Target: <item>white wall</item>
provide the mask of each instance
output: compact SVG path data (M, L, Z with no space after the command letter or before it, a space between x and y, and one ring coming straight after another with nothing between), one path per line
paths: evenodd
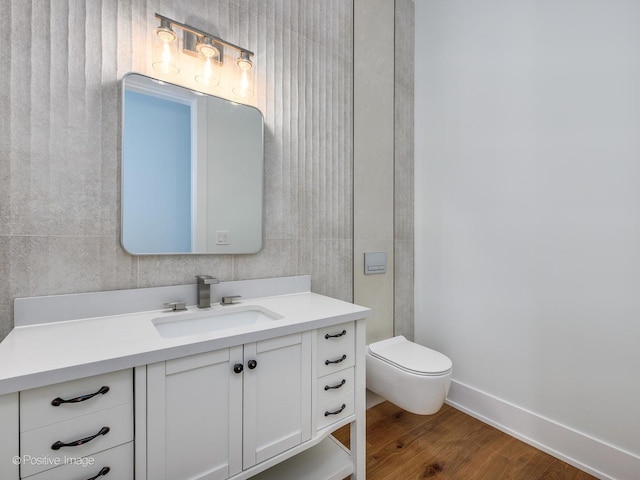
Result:
M448 354L454 362L454 392L464 389L513 406L545 422L557 423L600 444L628 452L630 462L640 461L640 30L640 3L632 1L570 0L484 0L416 0L415 159L416 222L415 339ZM613 468L601 477L626 478L606 459L593 459L593 469ZM589 459L572 458L577 463L588 464ZM509 427L507 418L493 422Z

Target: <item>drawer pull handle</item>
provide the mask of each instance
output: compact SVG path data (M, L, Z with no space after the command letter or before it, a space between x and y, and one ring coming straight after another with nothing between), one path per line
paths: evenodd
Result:
M325 411L324 416L335 415L339 414L346 408L346 404L342 404L342 406L338 409L332 412L328 411Z
M342 387L346 383L346 379L343 379L340 383L333 386L328 386L327 384L324 388L325 391L332 389L338 389Z
M109 386L102 386L98 391L94 393L81 396L67 400L65 400L59 397L52 400L51 404L56 407L62 404L67 403L77 403L85 401L90 399L97 395L102 394L106 394L109 390Z
M341 358L334 360L327 360L325 361L325 365L336 364L340 363L343 361L347 358L347 355L345 353Z
M233 368L234 373L238 374L242 372L244 368L242 363L236 363Z
M346 330L343 330L343 331L337 334L325 334L325 339L342 337L343 336L347 334Z
M103 467L96 475L92 477L87 479L88 480L96 480L98 477L105 476L110 472L110 467L106 466L108 467Z
M248 368L252 370L256 368L257 366L257 361L255 360L249 360L247 364Z
M99 436L106 435L110 431L110 427L102 427L99 432L94 435L88 437L68 443L64 443L60 441L56 441L51 447L52 450L58 450L63 447L73 447L82 445L87 443Z

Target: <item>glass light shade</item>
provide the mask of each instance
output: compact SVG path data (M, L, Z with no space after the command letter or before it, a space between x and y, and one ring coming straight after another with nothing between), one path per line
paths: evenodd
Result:
M152 63L153 68L160 73L167 75L175 74L179 73L178 60L178 43L174 34L174 40L171 40L172 37L164 30L160 34L154 35L154 41Z
M254 72L255 70L249 56L246 52L242 52L236 63L237 66L236 71L236 80L234 88L232 90L235 95L242 97L249 97L253 96L254 90Z
M218 67L215 61L210 57L205 57L201 63L200 71L195 77L196 82L204 86L210 87L214 87L218 86L220 82L217 73Z

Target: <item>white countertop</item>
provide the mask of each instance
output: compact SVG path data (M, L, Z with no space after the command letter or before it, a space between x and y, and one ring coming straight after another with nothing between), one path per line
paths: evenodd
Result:
M309 292L241 300L236 306L213 305L210 310L230 312L235 308L250 306L261 307L276 313L284 318L268 322L172 338L161 337L151 320L163 316L192 314L205 311L191 305L185 313L160 310L20 326L13 329L0 345L0 395L97 374L133 367L260 340L266 338L290 334L367 317L371 309Z

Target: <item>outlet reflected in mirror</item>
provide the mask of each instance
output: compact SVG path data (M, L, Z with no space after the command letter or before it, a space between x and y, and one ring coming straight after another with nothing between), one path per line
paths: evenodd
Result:
M233 254L258 252L262 245L263 176L263 115L256 108L194 91L137 74L128 74L123 78L121 228L121 242L124 249L133 255L205 253Z

